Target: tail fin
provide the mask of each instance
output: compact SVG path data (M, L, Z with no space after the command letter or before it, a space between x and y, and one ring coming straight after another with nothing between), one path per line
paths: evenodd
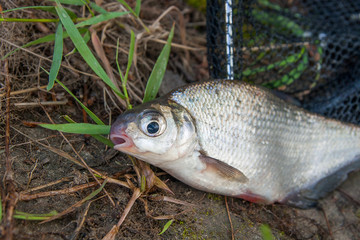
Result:
M317 206L317 200L324 197L329 193L338 187L342 182L346 180L349 173L356 170L360 170L360 156L357 156L354 161L347 165L339 169L335 172L323 178L308 188L302 189L298 192L289 194L284 200L280 201L282 203L296 207L304 209L312 208Z

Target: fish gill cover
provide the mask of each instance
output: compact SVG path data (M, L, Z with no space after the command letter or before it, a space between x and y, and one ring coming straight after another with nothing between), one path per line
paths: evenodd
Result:
M207 0L207 36L209 69L211 78L236 79L263 85L267 87L282 90L301 100L304 107L311 111L344 121L360 124L360 62L360 1L348 0L341 1L333 0L322 0L316 1L296 0L292 1L284 0Z

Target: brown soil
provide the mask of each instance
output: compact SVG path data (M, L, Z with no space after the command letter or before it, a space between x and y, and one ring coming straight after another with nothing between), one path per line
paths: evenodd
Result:
M81 107L58 85L50 93L42 89L20 93L15 92L47 85L47 76L41 68L50 69L53 43L43 43L15 53L5 61L0 61L1 107L0 121L1 137L0 154L1 195L6 216L10 202L16 210L31 213L48 213L55 210L61 212L83 199L99 186L90 187L74 192L41 197L40 193L72 188L93 181L91 174L85 169L68 160L60 150L78 159L72 148L59 133L37 127L28 127L23 121L50 122L46 112L57 123L65 123L62 115L68 115L77 122L84 122ZM227 198L235 239L262 239L260 228L262 224L268 224L277 239L360 239L360 172L352 174L343 185L320 202L318 209L302 210L280 205L265 206L231 198ZM232 234L224 197L195 190L165 174L160 174L160 178L166 182L175 195L156 189L137 200L119 230L116 239L230 239ZM143 36L137 47L137 66L132 68L130 76L130 95L133 105L139 104L152 67L163 46L157 39L165 40L173 22L177 22L174 43L191 46L191 51L173 46L165 79L163 93L177 85L208 78L206 61L205 16L182 1L143 1L141 18L148 27L169 7L176 6L181 12L172 11L164 17L152 34ZM42 224L36 221L14 219L12 228L3 224L0 230L3 237L12 235L14 239L102 239L118 221L132 195L132 191L119 185L109 183L104 187L115 203L114 207L103 192L61 218ZM72 92L89 106L104 122L109 123L125 108L114 99L116 104L105 95L99 80L86 65L79 53L64 57L64 64L73 68L62 67L58 77ZM71 144L90 167L109 176L118 175L120 180L125 181L124 173L136 185L131 161L124 155L106 147L89 136L66 134ZM116 70L115 53L116 40L120 38L120 67L125 70L130 36L129 29L135 29L137 34L144 29L133 19L122 18L97 25L93 29L103 41L103 47L112 67ZM55 31L56 24L14 23L1 22L0 57L19 46ZM6 157L5 145L6 80L7 76L11 85L10 112L10 158ZM52 14L34 10L25 10L6 14L6 17L29 18L53 18ZM44 1L15 1L0 2L4 10L23 6L42 5ZM58 106L34 107L26 104L42 101L55 101L60 102L65 100L69 102ZM102 7L114 11L121 8L117 1L104 1ZM180 21L179 14L184 18L186 43L181 41ZM183 204L156 200L153 196L165 196L181 201ZM7 159L11 159L13 177L5 177ZM158 235L169 218L176 219L164 234ZM9 201L26 193L35 197L30 200ZM60 180L59 183L29 193L25 191ZM64 44L65 55L73 49L73 44L67 39ZM73 10L80 14L83 9L75 6ZM163 172L159 169L153 168L156 174ZM135 1L128 1L134 7ZM18 103L26 103L20 108ZM94 49L90 41L89 46Z

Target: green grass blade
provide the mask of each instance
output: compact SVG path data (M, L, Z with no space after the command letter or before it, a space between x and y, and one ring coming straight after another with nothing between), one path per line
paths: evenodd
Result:
M117 67L121 81L122 85L122 87L124 94L127 105L127 109L131 109L132 108L132 104L131 106L129 98L128 96L126 82L127 82L127 78L124 77L122 72L118 61L119 45L119 39L117 39L116 54L115 59ZM130 57L131 54L134 54L130 52L134 50L133 49L131 50L130 48L129 54L129 59ZM131 48L131 44L130 42L130 47ZM131 33L132 34L133 34L132 30ZM131 40L132 42L132 37ZM128 64L129 66L129 61Z
M101 186L97 189L91 193L86 197L82 200L84 201L87 201L91 199L97 195L104 187L107 182L107 180L105 179Z
M128 59L127 67L125 75L125 79L123 80L125 80L124 85L126 85L128 77L129 72L132 64L134 52L135 44L135 35L133 31L131 29L131 34L130 45Z
M27 7L22 7L6 10L1 12L4 13L20 10L27 9L33 9L45 11L52 13L55 15L57 15L57 13L54 6L25 6ZM65 8L65 9L71 18L73 19L77 18L77 15L69 9Z
M59 22L55 35L55 41L54 48L53 61L50 69L49 78L49 82L47 88L48 91L52 89L54 85L55 80L58 74L61 64L63 53L63 28L61 22Z
M51 34L46 36L45 36L38 39L30 42L22 46L20 47L22 48L26 48L35 45L47 42L51 42L55 40L55 34ZM1 60L7 59L6 58L14 53L20 49L21 48L16 48L16 49L8 53L3 57L2 56ZM69 36L67 32L65 30L63 33L63 39L68 38ZM82 28L78 31L82 34L84 33L88 30L84 28Z
M114 145L109 139L103 136L95 134L89 134L97 140L110 147L113 147ZM68 115L63 115L64 119L70 123L76 123L75 121L71 119Z
M80 6L84 6L85 5L85 1L79 0L49 0L47 1L51 1L55 2L54 1L58 3L72 5Z
M60 20L58 19L38 19L34 18L30 19L18 18L0 18L0 23L3 22L27 22L34 23L38 22L45 23L53 22L57 22Z
M94 2L90 2L89 5L89 6L97 12L101 14L108 13L106 10L95 3Z
M94 120L94 122L98 124L99 125L105 125L93 112L89 109L77 98L76 97L63 83L56 79L56 82L66 90L80 105L86 112L90 117L90 118Z
M91 36L90 31L86 31L84 35L83 36L84 42L87 44L91 38ZM66 54L66 56L69 56L79 51L75 48L73 50Z
M62 132L80 134L109 134L111 126L107 125L101 125L85 123L68 123L64 124L39 124L39 126L52 130L57 130Z
M83 27L88 25L92 25L105 21L122 16L127 14L130 12L107 12L109 13L104 13L91 18L79 23L74 26L79 27Z
M90 117L92 119L99 125L105 125L93 112L89 109L77 98L76 97L64 84L57 79L54 80L69 93L80 105L86 112ZM46 70L42 68L47 74L49 74Z
M174 221L174 219L172 219L168 221L164 226L162 230L158 235L160 235L164 233L170 226Z
M72 21L62 6L59 2L59 0L55 0L57 4L56 10L61 21L68 33L75 46L79 52L86 62L91 68L109 87L120 97L124 99L124 96L116 87L111 81L99 63L86 44L84 40Z
M107 138L106 138L103 136L95 134L89 134L97 140L108 146L112 148L113 146L114 148L114 143L110 140Z
M157 60L150 76L148 80L144 95L143 102L146 102L151 100L155 98L157 94L161 84L167 65L171 48L171 43L174 33L174 26L173 26L168 37L167 42L159 56Z
M136 0L136 4L135 8L134 12L135 10L136 16L140 17L139 16L141 8L141 0Z
M58 214L57 211L54 210L49 213L45 214L33 214L17 211L15 211L14 218L18 219L27 220L34 220L38 221L45 220L49 218Z
M273 235L269 226L265 224L262 224L260 227L260 229L263 240L273 240L275 239Z
M71 118L71 117L67 115L63 115L62 117L67 121L70 123L77 123L72 119Z
M124 8L127 8L134 16L138 17L138 16L134 10L127 4L128 3L123 0L116 0L119 2L123 5L126 7Z

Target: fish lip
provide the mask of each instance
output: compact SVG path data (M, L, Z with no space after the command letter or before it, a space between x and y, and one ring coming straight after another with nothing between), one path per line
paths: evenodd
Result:
M130 148L134 146L134 143L131 138L127 135L125 130L127 130L122 126L118 127L111 128L110 139L115 145L114 144L114 149L121 151L126 148Z
M134 146L134 144L132 140L125 134L111 134L110 138L113 143L115 144L114 149L119 150L126 148L130 148Z

